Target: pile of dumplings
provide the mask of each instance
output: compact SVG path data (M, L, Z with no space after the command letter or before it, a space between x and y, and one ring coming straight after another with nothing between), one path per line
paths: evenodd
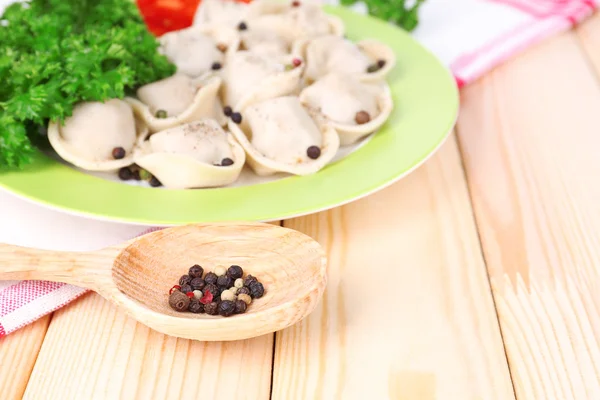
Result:
M272 0L255 0L248 4L229 0L203 0L191 27L168 33L159 38L160 50L178 69L174 76L139 87L135 97L78 104L63 125L50 124L48 131L49 142L60 157L79 168L90 171L118 171L135 165L147 171L167 188L180 189L219 187L234 184L246 164L260 177L280 173L303 175L316 173L332 161L341 146L348 146L377 131L390 116L393 106L390 90L385 79L397 60L388 46L374 40L365 40L355 43L345 38L344 25L339 18L326 14L320 5L306 0L283 2Z

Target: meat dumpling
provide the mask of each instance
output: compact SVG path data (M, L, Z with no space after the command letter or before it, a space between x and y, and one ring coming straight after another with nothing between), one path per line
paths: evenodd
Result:
M351 144L380 128L388 119L393 109L393 102L389 88L386 83L364 83L349 75L330 73L303 90L300 95L300 101L304 104L319 110L332 124L340 136L341 145Z
M141 143L149 132L142 122L136 119L130 105L121 99L112 99L105 102L81 102L75 106L72 115L65 120L63 125L56 123L50 123L48 130L48 138L51 145L58 155L66 161L80 168L90 171L114 171L133 163L133 151Z
M158 132L152 135L135 154L135 163L147 170L153 175L167 188L181 189L224 186L234 182L238 178L245 163L245 154L243 149L235 140L231 134L225 131L217 121L210 119L203 119Z
M226 124L218 94L223 80L219 76L206 75L197 79L192 79L182 74L176 74L170 77L140 87L137 92L137 98L127 97L126 101L130 103L136 113L148 126L151 132L155 132L166 129L188 122L203 118L213 118L223 125Z
M386 45L374 40L365 40L355 43L345 38L333 35L329 35L310 40L300 40L294 44L294 53L304 56L307 64L304 75L306 82L311 83L331 72L342 73L352 75L365 82L373 82L382 81L393 68L396 62L394 52Z
M229 128L246 152L248 164L257 174L262 176L282 172L298 175L306 175L314 173L320 170L330 162L336 154L339 147L339 137L333 128L325 122L324 118L312 109L304 107L296 96L285 96L270 99L254 104L244 109L242 113L243 118L240 124L229 121Z
M292 56L280 57L272 57L258 54L248 51L239 51L229 58L223 74L224 83L222 93L224 104L231 107L235 110L240 110L249 104L263 100L293 93L299 90L300 77L304 68L303 61Z
M240 39L236 29L220 26L193 26L191 27L166 33L159 38L160 46L159 51L167 57L177 68L177 72L195 78L211 71L220 69L225 62L226 56L238 50Z

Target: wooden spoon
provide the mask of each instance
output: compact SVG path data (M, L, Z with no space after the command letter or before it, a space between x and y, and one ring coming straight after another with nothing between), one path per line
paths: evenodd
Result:
M299 321L313 311L326 286L326 258L320 245L309 237L296 231L268 224L256 223L213 223L180 226L153 232L119 245L92 252L56 252L25 248L4 244L0 245L0 280L44 280L68 283L95 291L140 322L160 332L177 337L207 341L237 340L258 336L286 328ZM200 264L207 273L219 265L241 265L245 274L253 274L266 287L264 296L253 301L245 313L226 317L175 311L168 304L169 290L193 264Z

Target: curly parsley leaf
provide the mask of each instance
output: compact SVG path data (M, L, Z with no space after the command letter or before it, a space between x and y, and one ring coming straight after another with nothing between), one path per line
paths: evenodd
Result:
M61 122L71 114L75 104L82 101L102 101L112 98L121 98L138 87L171 75L175 72L175 68L158 50L158 42L145 25L134 1L126 0L32 0L26 3L15 3L8 7L0 18L0 114L0 167L22 167L30 161L33 150L32 138L36 144L39 140L39 127L45 125L50 121Z
M416 28L419 23L419 18L418 14L419 8L425 0L414 0L411 2L404 0L363 0L367 7L370 15L395 24L410 32ZM342 5L350 6L358 2L360 0L341 0Z

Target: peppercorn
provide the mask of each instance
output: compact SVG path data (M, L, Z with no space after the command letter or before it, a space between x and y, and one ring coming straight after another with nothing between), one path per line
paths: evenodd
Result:
M205 277L204 279L206 284L216 284L218 277L214 272L208 272Z
M182 275L179 280L179 285L183 286L184 285L189 284L192 278L189 275L185 274L187 275Z
M194 297L199 300L200 299L203 297L203 294L201 290L194 290L193 293Z
M210 315L217 315L218 313L219 303L215 302L211 302L207 304L205 304L204 309L205 307L205 312Z
M242 122L242 115L238 112L234 112L231 114L231 118L234 123L239 124Z
M247 275L247 276L244 280L244 286L249 286L251 282L256 281L258 280L253 276L251 275Z
M187 310L190 302L190 299L183 293L179 291L175 291L170 295L169 300L169 304L174 310L179 311L183 311Z
M220 44L216 44L218 45L216 46L219 51L224 53L225 52L227 51L228 47L228 46L222 43L218 43Z
M250 295L250 289L247 287L242 287L238 289L237 294L238 296L242 294Z
M234 164L234 161L232 159L228 158L224 158L221 162L221 166L230 166Z
M240 22L238 26L238 29L242 31L247 30L248 28L247 24L244 22Z
M193 299L192 301L191 299L189 306L188 305L188 310L193 313L200 313L204 312L204 305L197 300L198 299Z
M220 70L222 68L222 64L218 62L214 62L211 67L212 70Z
M226 289L230 291L235 295L237 295L238 289L237 287L233 286L228 289Z
M124 181L130 180L132 177L133 176L131 171L128 167L124 167L120 169L118 173L119 179L120 179Z
M188 273L191 278L202 278L202 276L204 272L203 268L200 265L196 264L190 268L188 272Z
M151 179L152 176L149 171L145 170L146 169L141 169L139 172L141 180L147 180Z
M377 63L375 64L373 64L368 67L367 70L368 73L373 73L379 71L381 68Z
M264 287L261 282L255 281L257 282L252 282L249 287L250 291L251 297L256 299L262 297L264 294Z
M162 186L162 184L156 177L152 176L149 183L150 183L150 186L154 187L158 187Z
M126 152L124 148L122 147L115 147L112 151L112 155L114 159L118 159L116 160L122 159L126 156Z
M228 300L229 301L233 301L237 298L231 290L224 290L221 294L221 300L224 301Z
M205 286L205 281L201 278L195 278L190 281L190 285L193 289L194 290L202 290Z
M193 292L191 285L187 284L183 285L182 284L181 292L186 293Z
M213 301L214 301L215 295L214 297L213 293L208 290L203 291L203 295L200 300L201 303L206 305L207 304Z
M232 301L227 300L223 300L219 305L218 309L219 315L226 317L230 316L235 313L236 307L235 303Z
M356 113L355 118L355 122L360 125L363 124L370 122L371 118L368 112L364 111L360 111Z
M307 150L307 155L309 158L314 160L319 158L321 154L321 149L317 146L309 146Z
M225 106L223 110L225 116L230 117L232 115L233 111L231 107L229 106Z
M188 297L191 299L195 298L195 296L193 292L194 291L185 293L187 296Z
M292 61L292 63L294 67L298 67L302 64L302 60L298 58L294 58Z
M234 287L238 288L238 289L243 287L244 286L244 282L242 278L240 277L241 278L237 278L234 282Z
M155 116L156 118L163 119L168 117L167 111L161 109L156 111Z
M381 59L377 61L377 64L380 69L384 67L386 64L386 60Z
M215 284L207 284L204 288L203 293L205 294L208 292L212 293L213 296L217 296L220 295L220 291L219 287Z
M181 290L181 286L179 285L175 285L170 289L169 294L172 294L175 290L179 291Z
M226 268L223 266L217 266L214 271L217 276L221 276L226 274Z
M243 269L238 265L232 265L227 269L226 274L235 281L243 276Z
M226 275L219 276L217 283L218 286L226 289L232 286L233 285L233 281L230 277Z
M237 300L235 303L235 312L236 314L240 314L245 313L247 309L247 305L244 301L240 300Z
M242 301L246 303L247 305L251 304L252 300L251 296L247 294L238 294L237 299L239 300L237 301Z

